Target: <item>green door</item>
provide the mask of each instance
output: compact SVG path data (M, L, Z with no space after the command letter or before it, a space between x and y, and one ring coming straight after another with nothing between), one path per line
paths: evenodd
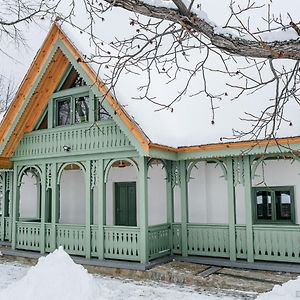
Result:
M136 182L116 182L115 185L115 224L121 226L137 226L136 207Z

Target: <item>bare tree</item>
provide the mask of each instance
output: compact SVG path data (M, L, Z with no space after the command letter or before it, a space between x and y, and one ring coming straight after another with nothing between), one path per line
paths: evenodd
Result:
M1 113L5 112L8 108L10 104L14 97L16 91L16 87L13 80L12 79L8 79L3 76L0 76L0 113Z
M99 69L107 69L107 76L102 78L113 93L123 73L138 73L144 75L144 81L141 85L139 99L150 101L156 104L158 109L172 109L175 102L187 97L203 95L208 99L211 110L211 124L216 122L215 113L218 108L218 101L225 97L235 100L246 94L253 95L270 86L273 91L266 106L256 115L246 112L242 118L251 123L249 130L234 130L233 135L237 138L244 136L257 139L261 137L274 138L283 122L293 127L293 124L285 112L285 106L292 101L300 104L299 89L300 29L297 22L288 13L288 23L282 15L272 15L272 1L263 1L247 0L243 1L227 0L230 13L227 21L218 27L201 8L201 0L172 0L168 1L128 0L86 0L80 1L87 19L84 26L77 22L75 9L80 3L76 0L70 0L68 10L60 10L61 1L37 1L16 0L12 1L2 1L5 7L0 16L0 41L4 36L23 42L18 26L21 23L34 21L38 18L59 18L61 22L67 22L90 35L90 40L95 46L95 54L85 56L86 61L98 63ZM106 13L116 6L134 13L128 23L134 33L125 38L120 39L116 37L111 41L109 49L100 39L97 31L99 20L105 20ZM151 92L154 76L160 76L171 82L178 81L183 73L185 80L180 79L180 85L177 95L170 99L169 103L160 103ZM212 74L220 74L227 79L226 90L216 90L211 85ZM250 14L260 15L263 22L259 29L251 21ZM193 81L201 82L195 90Z

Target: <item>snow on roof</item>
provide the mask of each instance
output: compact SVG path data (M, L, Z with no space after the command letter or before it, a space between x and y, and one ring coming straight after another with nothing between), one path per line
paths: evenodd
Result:
M215 109L215 122L212 121L211 99L203 94L190 98L188 93L179 101L172 105L173 110L167 109L159 110L159 106L146 100L137 100L141 94L139 88L142 84L147 74L136 74L128 73L121 76L115 88L115 96L120 103L153 143L175 147L227 142L227 138L233 137L233 129L244 130L250 130L251 124L240 119L245 117L245 112L249 112L256 115L260 115L261 111L269 104L270 95L274 93L274 86L271 85L267 88L261 90L252 95L243 96L236 100L230 100L230 92L227 85L232 80L238 80L212 74L207 75L207 81L220 93L228 92L228 96L214 102ZM90 35L87 33L66 23L60 26L67 36L73 44L84 57L93 57L97 51L94 44L90 40ZM177 85L185 79L180 73L176 82L170 83L163 82L159 76L152 76L151 83L152 87L151 94L155 99L155 101L167 105L178 93ZM298 136L300 133L300 121L298 117L298 112L294 104L287 102L285 109L285 115L292 122L292 126L283 122L276 137L285 137ZM103 67L99 70L99 65L96 63L89 63L95 72L104 78L109 71ZM103 26L98 30L106 30ZM152 69L152 74L157 75Z

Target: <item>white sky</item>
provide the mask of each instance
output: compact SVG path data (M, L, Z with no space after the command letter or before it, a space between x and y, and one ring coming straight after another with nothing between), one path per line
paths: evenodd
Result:
M212 74L207 76L209 88L216 92L228 92L229 96L215 104L219 107L216 111L215 124L211 124L210 102L206 97L200 96L191 98L187 96L182 100L174 105L174 112L167 111L155 112L157 107L150 103L132 100L130 96L137 95L137 84L142 80L144 76L124 76L123 81L119 83L117 94L119 103L126 105L126 109L134 118L148 136L154 142L171 146L186 146L219 142L221 137L231 137L233 128L240 129L247 129L250 125L239 120L245 111L256 113L268 104L267 100L273 92L272 86L252 96L243 97L235 101L229 101L233 93L226 85L229 81L227 77ZM16 60L12 60L0 53L0 73L9 78L14 78L15 82L20 82L27 70L37 50L40 46L49 28L49 22L42 20L39 25L32 25L25 29L29 47L16 49L12 44L7 46L8 51ZM101 22L97 27L97 36L108 43L116 37L121 38L131 33L133 28L129 25L130 14L120 9L114 9L105 15L105 22ZM219 25L223 25L229 14L228 5L229 0L204 0L199 1L210 19ZM288 11L296 21L300 15L300 4L294 0L272 0L272 11L278 16L280 12L284 17ZM278 136L294 136L300 134L300 123L298 116L298 108L293 105L287 105L286 115L293 123L293 127L283 126ZM171 95L176 95L178 90L175 85L166 85L164 80L157 79L152 93L163 103L168 103ZM72 29L65 27L71 36L77 47L85 54L92 51L87 42L83 43L85 39ZM253 28L266 25L261 21L262 16L256 13L251 15L250 21ZM85 17L82 13L82 9L78 6L75 19L76 24L82 25L86 22ZM203 84L195 79L190 91L190 95L198 84ZM217 66L218 62L211 60L209 65ZM260 0L258 4L271 2ZM65 9L68 5L68 1L64 1ZM239 0L239 3L246 3L246 0ZM284 22L288 23L287 19L283 18ZM237 82L231 80L231 83ZM185 79L181 76L182 81Z

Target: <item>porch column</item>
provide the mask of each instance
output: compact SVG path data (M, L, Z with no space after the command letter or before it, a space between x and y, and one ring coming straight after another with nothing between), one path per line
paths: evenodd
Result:
M139 193L140 207L140 259L141 263L147 263L149 259L148 250L148 206L147 175L147 170L148 172L147 163L147 157L140 157L138 167L139 167L138 180Z
M181 198L181 220L182 240L182 256L188 256L188 201L187 177L186 162L187 161L179 161L180 186Z
M14 203L13 207L12 224L12 249L14 250L16 249L17 241L17 225L16 223L19 219L19 211L20 191L20 187L18 181L18 173L19 169L15 164L14 168L13 183L13 199Z
M229 248L230 260L235 261L236 259L236 234L235 230L236 218L236 214L235 193L234 181L233 164L233 160L230 156L226 161L227 171L227 178L228 200L228 213L229 235Z
M12 232L13 208L13 185L14 179L13 175L14 173L12 172L10 172L7 174L9 182L9 187L7 203L8 207L7 208L7 213L9 217L9 226L8 231L9 241L11 241L12 236Z
M106 185L104 175L104 161L105 160L101 159L98 162L98 194L99 192L98 199L98 251L98 257L100 260L104 260L104 226L106 223Z
M91 161L87 161L86 164L85 185L85 196L86 200L85 205L85 254L87 259L91 259L91 232L92 216L93 204L92 206L93 198L93 193L91 189Z
M167 200L167 222L170 226L169 241L169 245L171 253L172 255L173 253L173 233L174 213L174 207L173 203L174 199L173 193L172 178L171 174L172 170L171 171L172 166L172 162L171 161L167 161L166 163L167 171L166 169L167 174L167 178L166 183L167 187L166 190L167 196L166 194Z
M249 262L254 262L253 243L253 203L251 195L252 195L252 188L251 171L251 167L250 156L245 156L243 162L244 160L244 184L245 194L246 226L247 248L247 261Z
M43 255L45 252L45 237L46 233L45 226L45 220L46 200L46 164L43 163L41 166L41 171L40 186L41 188L39 196L41 197L40 200L41 200L40 209L41 224L40 225L40 251Z
M6 176L8 176L8 173L6 172L0 172L0 176L2 177L2 208L1 223L0 221L1 227L1 233L0 240L4 241L5 237L5 216L6 208L7 194L6 189L7 191L6 182L7 184Z
M59 192L57 178L57 165L56 163L52 163L51 168L51 186L52 190L51 199L51 251L54 251L56 248L56 237L57 239L56 230L56 224L58 221L58 212L57 207Z

